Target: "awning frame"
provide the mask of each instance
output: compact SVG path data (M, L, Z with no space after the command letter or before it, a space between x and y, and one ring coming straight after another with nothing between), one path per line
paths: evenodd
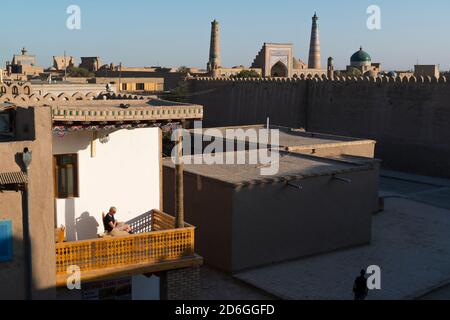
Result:
M0 192L9 191L17 191L15 192L27 190L26 189L26 187L28 183L28 177L25 172L18 171L20 172L10 172L0 173Z

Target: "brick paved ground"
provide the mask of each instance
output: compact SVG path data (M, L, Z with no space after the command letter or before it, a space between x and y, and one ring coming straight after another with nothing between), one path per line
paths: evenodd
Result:
M200 298L203 300L270 300L276 298L271 295L267 294L252 286L250 286L231 276L212 269L204 265L201 269L201 283Z

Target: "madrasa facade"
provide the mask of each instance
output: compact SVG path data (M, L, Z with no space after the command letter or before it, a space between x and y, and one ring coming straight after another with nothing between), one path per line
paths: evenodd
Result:
M294 56L294 45L291 43L264 43L261 49L256 56L250 68L241 67L223 68L221 64L220 41L220 31L219 24L216 20L212 21L210 52L207 68L208 75L212 77L229 77L238 74L244 70L253 71L264 77L311 77L327 75L327 69L322 69L321 60L320 44L318 20L317 14L313 15L312 22L311 37L308 64Z

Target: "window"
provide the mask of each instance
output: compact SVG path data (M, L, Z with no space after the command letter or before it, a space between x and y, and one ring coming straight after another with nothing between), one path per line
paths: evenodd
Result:
M12 260L12 252L13 248L12 239L12 221L8 220L2 220L4 221L0 221L0 262L7 262Z
M137 83L136 86L136 90L139 91L143 91L145 90L145 86L144 83Z
M0 111L0 135L11 135L13 130L12 127L12 115L10 112L6 111Z
M126 83L122 83L121 88L122 86L121 90L126 91L127 89L127 84Z
M71 198L75 198L79 196L78 183L78 154L67 154L65 155L57 155L54 157L55 165L55 187L56 197L59 199Z

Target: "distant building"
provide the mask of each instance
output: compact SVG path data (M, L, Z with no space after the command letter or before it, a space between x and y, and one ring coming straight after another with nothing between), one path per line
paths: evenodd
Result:
M372 59L370 55L361 47L359 51L355 52L351 57L349 66L347 66L347 73L351 73L354 70L358 70L361 74L365 76L371 76L375 77L379 74L381 65L380 63L372 63Z
M310 43L309 60L308 65L308 69L313 69L317 70L321 69L321 54L320 45L319 32L318 21L319 19L316 12L312 18L312 26Z
M207 65L207 69L210 74L217 77L219 71L218 71L221 67L220 41L220 35L219 22L215 20L211 24L211 35L210 48L209 61Z
M175 88L187 77L189 69L183 72L175 68L163 68L159 67L145 68L140 68L118 67L110 66L108 67L103 67L95 73L95 78L91 80L96 83L105 83L115 84L119 91L140 93L147 92L154 92L169 91Z
M81 83L63 82L49 83L45 81L36 80L32 80L27 82L8 81L0 84L0 102L14 102L20 100L24 102L31 100L32 101L39 101L43 99L49 99L55 101L59 99L64 100L78 100L87 98L92 99L106 92L114 93L118 92L115 85L98 84L92 83Z
M159 77L145 76L145 74L138 74L135 78L131 74L125 73L123 77L119 72L115 71L107 75L100 77L94 77L91 81L97 84L108 84L113 85L117 87L118 91L124 92L137 93L151 93L160 92L164 91L164 77Z
M64 82L48 83L44 81L40 81L36 82L32 81L31 84L31 93L43 96L49 95L53 95L57 97L64 95L64 96L75 97L79 99L86 96L90 96L92 97L97 96L103 92L109 91L111 92L117 92L116 85L110 83L107 89L107 84L99 83L78 83Z
M414 76L419 77L421 76L426 77L439 78L440 76L439 66L437 65L415 65L414 74Z
M403 79L403 78L407 77L405 78L409 78L413 76L414 76L414 72L410 71L395 71L394 74L399 77Z
M37 59L35 55L30 55L25 47L21 50L21 54L15 54L11 62L7 62L6 67L7 77L13 80L27 80L33 77L39 76L44 71L43 67L38 66Z
M75 58L72 56L53 56L53 67L55 71L63 71L68 68L74 67L75 65Z
M327 74L327 70L317 69L310 69L306 63L301 60L294 57L293 48L293 44L265 43L252 63L252 68L257 69L261 69L261 73L263 77L300 77L301 75L308 76L319 76Z
M321 68L321 58L319 34L318 19L316 13L312 19L312 24L309 57L308 64L294 57L293 48L293 44L289 43L265 43L256 56L250 68L241 67L225 68L221 65L220 40L220 35L219 24L215 19L212 23L210 51L209 60L207 66L208 72L207 76L216 77L229 77L238 74L243 71L253 71L263 77L299 77L301 76L310 77L326 75L328 71Z
M222 67L221 62L220 34L219 23L217 20L211 21L211 35L210 46L209 59L207 65L207 73L200 74L200 76L204 75L210 76L215 78L220 77L229 77L234 76L244 71L249 70L253 70L257 72L257 74L261 74L260 68L254 68L250 69L243 66L230 68L226 68Z
M102 63L100 57L81 57L81 63L78 67L83 68L91 72L95 72L99 70L102 66Z

